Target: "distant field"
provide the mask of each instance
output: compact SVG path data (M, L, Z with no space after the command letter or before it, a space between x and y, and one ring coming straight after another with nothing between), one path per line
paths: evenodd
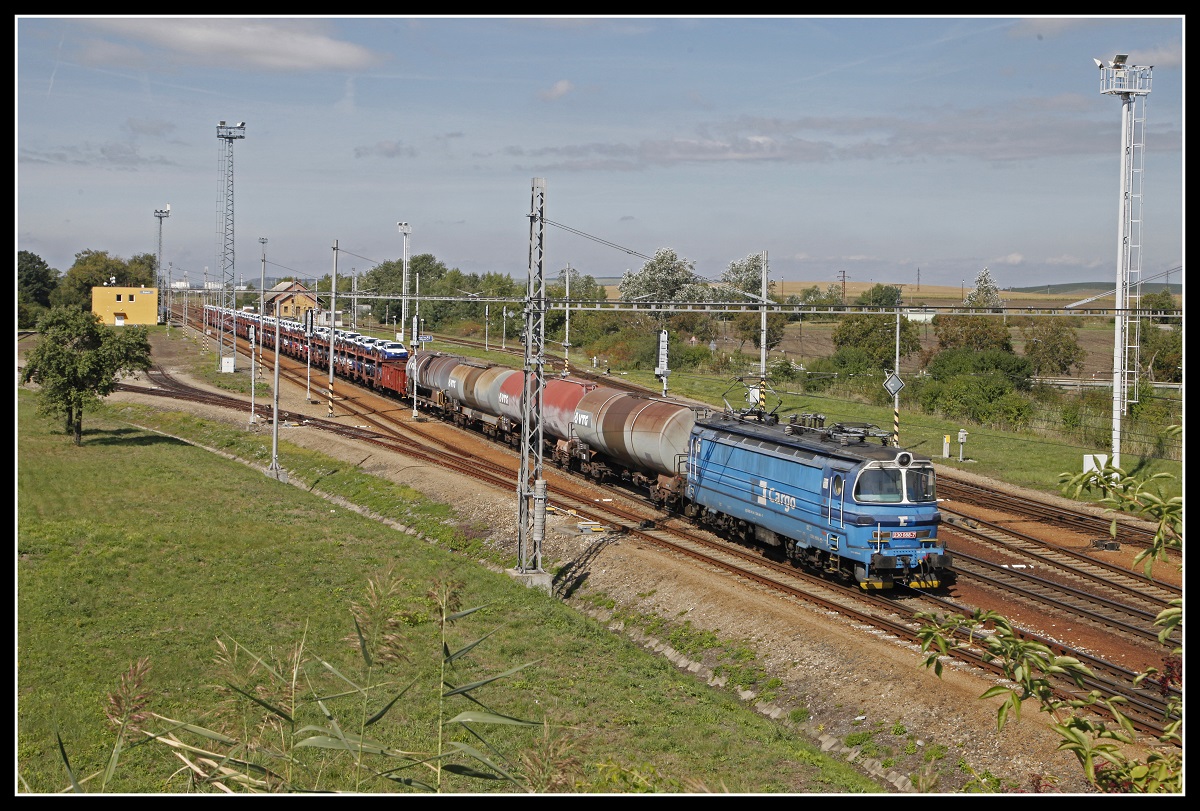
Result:
M1002 295L1012 306L1045 307L1063 307L1090 297L1109 293L1114 287L1113 282L1091 282L1068 285L1050 285L1045 289L1029 288L1000 291ZM902 292L904 303L916 305L944 306L961 302L966 294L970 293L973 287L921 285L903 285ZM784 296L797 295L814 286L824 290L830 285L829 281L784 281L776 283L775 292ZM865 292L875 286L876 282L855 282L847 281L845 285L846 301L852 301ZM604 285L608 298L613 300L620 299L619 279L604 278L596 281ZM1098 299L1092 306L1101 307L1112 304L1111 300Z
M1104 294L1112 290L1114 285L1098 282L1093 285L1081 285L1068 290L1051 287L1048 291L1034 291L1024 292L1012 290L1001 291L1002 297L1012 306L1047 307L1061 307L1094 295ZM902 298L905 304L917 305L944 306L960 303L974 288L970 285L965 286L903 285ZM777 291L784 296L799 294L815 285L825 290L830 283L785 281L778 283ZM875 282L849 282L845 283L845 296L848 303L875 286Z
M1095 296L1102 296L1111 292L1115 286L1114 280L1105 280L1007 289L1000 292L1012 306L1049 307L1062 307ZM962 286L906 285L901 286L905 303L936 305L959 302L974 288L970 285ZM836 282L826 281L776 281L775 292L784 296L801 294L805 290L815 286L823 290ZM860 282L846 281L846 300L851 301L874 286L876 282ZM609 298L619 299L619 277L596 278L597 283L603 285ZM1147 283L1143 288L1143 293L1154 293L1166 288L1178 297L1182 292L1182 284ZM1113 300L1100 298L1092 306L1099 307L1111 305Z

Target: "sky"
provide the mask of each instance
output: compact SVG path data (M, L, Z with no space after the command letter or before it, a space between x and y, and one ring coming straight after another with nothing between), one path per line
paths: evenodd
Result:
M1097 60L1128 53L1130 64L1153 66L1153 90L1147 95L1140 235L1142 280L1183 281L1183 17L390 17L16 16L16 245L65 273L82 250L105 251L122 259L159 250L173 282L216 282L228 261L238 284L265 277L357 274L405 255L399 221L410 224L409 255L432 254L451 269L529 278L533 179L543 180L542 274L552 282L565 267L601 280L636 271L659 249L671 248L703 278L718 279L733 262L766 252L770 280L969 286L985 267L999 288L1117 279L1120 243L1122 102L1102 92ZM219 123L244 124L244 139L218 138ZM226 253L226 206L232 201L232 250Z

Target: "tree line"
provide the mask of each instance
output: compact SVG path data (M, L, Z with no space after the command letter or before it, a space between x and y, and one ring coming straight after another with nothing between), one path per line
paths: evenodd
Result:
M903 395L928 413L1011 429L1028 427L1039 398L1061 411L1064 428L1080 431L1106 408L1085 401L1064 402L1056 391L1038 391L1035 378L1078 374L1086 356L1076 333L1083 321L1080 316L1042 317L1010 315L1001 320L1005 301L986 267L963 302L964 314L940 313L933 318L937 346L923 350L916 321L887 312L902 307L902 287L879 283L847 302L839 285L812 286L797 294L781 297L769 280L766 300L818 310L802 318L836 320L832 336L835 352L802 368L782 357L767 368L773 379L798 383L803 391L818 393L895 370L898 345L900 359L916 358L922 374ZM752 361L742 350L761 351L764 334L760 312L718 313L703 310L619 312L581 309L568 313L556 308L543 314L548 346L557 336L625 368L654 368L657 364L659 330L667 330L673 370L734 374ZM426 253L410 259L407 291L402 260L385 260L359 276L338 275L338 301L358 292L369 305L371 318L381 325L398 325L401 295L419 295L422 327L479 336L496 329L517 341L525 322L519 304L527 294L526 283L500 273L466 273ZM59 273L30 251L18 251L18 328L32 328L53 309L90 312L92 287L100 285L153 286L158 272L156 256L146 253L124 260L105 251L84 250L66 273ZM762 299L765 256L756 253L731 262L716 280L700 277L692 261L662 247L637 270L624 273L618 286L621 300L677 304L744 300L750 306ZM1146 317L1138 324L1140 374L1148 381L1177 383L1182 381L1182 330L1177 319ZM579 269L567 268L546 278L547 299L581 302L608 300L605 288ZM764 338L768 351L780 345L789 322L802 319L798 314L768 313ZM1157 423L1174 419L1174 410L1157 399L1133 404L1134 414ZM1141 297L1142 310L1177 311L1176 301L1168 290ZM738 347L732 355L709 351L715 340L732 336ZM331 291L331 273L313 281L317 294ZM474 299L512 299L513 306L493 307ZM1024 340L1023 353L1014 351L1012 326ZM880 401L882 388L874 386L868 396ZM850 304L857 312L838 312Z

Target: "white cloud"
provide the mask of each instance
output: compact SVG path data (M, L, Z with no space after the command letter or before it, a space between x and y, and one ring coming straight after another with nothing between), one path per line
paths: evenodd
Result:
M574 89L572 83L567 80L559 80L548 90L544 91L539 94L539 98L546 101L552 101L564 97Z
M319 21L293 20L259 20L247 18L210 19L127 19L99 19L88 21L95 30L127 41L93 40L87 46L80 60L94 66L118 64L148 67L159 62L287 72L331 70L361 70L377 64L383 59L368 49L327 35Z
M1024 264L1025 258L1021 253L1011 253L993 259L989 261L988 265L1003 265L1016 266Z
M371 145L355 147L354 156L358 158L377 156L386 158L405 157L416 157L416 152L415 148L403 144L397 141L387 140L377 142Z

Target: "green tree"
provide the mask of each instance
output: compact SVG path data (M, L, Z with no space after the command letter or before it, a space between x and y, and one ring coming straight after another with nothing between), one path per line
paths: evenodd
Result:
M403 290L403 260L388 260L378 264L363 275L361 282L365 288L380 294L401 294ZM412 283L409 286L411 294Z
M402 314L402 304L399 297L405 294L403 282L403 259L382 262L365 273L360 280L360 288L381 296L396 296L396 299L380 298L371 300L371 315L377 321L391 324L394 316L398 321ZM408 295L412 296L412 283L410 279Z
M1142 310L1165 312L1178 312L1178 305L1174 297L1168 289L1164 288L1159 291L1141 296L1137 306ZM1177 320L1160 316L1150 319L1156 323L1167 323Z
M673 335L679 335L682 341L694 337L705 346L704 351L708 353L707 344L720 335L720 323L713 315L698 311L686 311L677 313L671 315L667 327Z
M817 284L803 289L799 295L792 294L785 299L786 304L798 304L806 307L823 308L833 308L842 306L841 287L835 284L830 284L823 292ZM837 316L796 315L789 316L789 320L829 320Z
M831 356L810 363L805 381L808 387L813 390L821 390L826 388L836 380L845 381L856 375L870 374L878 369L875 358L858 346L848 346L838 350Z
M51 295L58 284L59 272L53 269L39 256L27 251L18 251L17 262L18 328L29 328L34 326L40 317L51 305Z
M934 316L933 323L940 350L961 348L983 351L989 349L998 349L1008 352L1013 352L1011 337L1001 319L982 315L939 315Z
M998 287L992 279L989 271L986 266L976 277L974 290L965 297L964 305L974 309L998 309L1004 306L1005 300L1001 298Z
M18 251L17 264L18 298L45 307L50 307L50 295L58 283L58 271L51 269L41 257L27 251Z
M918 399L926 413L938 414L955 419L967 419L980 424L1002 423L1020 428L1028 421L1031 411L1029 400L1014 393L1014 385L1001 371L993 369L970 374L957 375L945 380L932 380L918 388Z
M761 313L737 313L732 320L735 335L744 343L749 342L754 348L761 348L762 334L762 322ZM778 346L783 339L788 318L784 314L770 313L767 317L767 348L772 349Z
M896 317L887 315L851 314L842 318L833 332L832 339L839 351L852 347L858 348L871 359L871 368L892 370L895 365L897 330ZM906 357L920 350L920 333L916 324L901 315L899 327L900 357Z
M653 259L647 261L638 272L627 271L618 286L621 299L628 301L643 299L654 301L690 301L695 302L712 300L712 292L694 270L694 263L678 256L672 249L662 248L657 250Z
M752 254L740 260L732 261L720 277L720 281L727 286L751 295L758 300L762 295L762 286L764 259L763 254ZM775 282L768 279L767 297L772 297L775 286Z
M1061 318L1048 317L1035 319L1035 323L1030 327L1021 329L1025 342L1025 357L1031 362L1034 374L1039 376L1048 375L1053 376L1069 374L1072 368L1081 370L1087 354L1078 341L1074 329Z
M358 281L358 292L393 298L377 298L371 300L371 317L382 324L386 320L390 325L392 316L399 317L402 308L400 297L406 294L409 298L409 316L415 315L417 309L415 299L418 293L424 296L439 295L459 295L455 293L442 293L439 284L448 271L445 265L433 255L428 253L410 257L407 292L404 288L403 259L389 260L380 263L361 275ZM344 313L349 306L349 297L352 291L351 274L338 273L338 309ZM315 279L315 290L326 294L331 288L331 273ZM426 306L421 306L421 318L436 320L434 311L426 312Z
M126 263L126 284L130 286L152 287L158 288L158 266L157 257L151 253L134 254Z
M877 284L864 292L856 299L855 304L861 306L887 308L894 308L900 305L902 292L901 287L894 285Z
M1151 381L1169 383L1182 383L1182 327L1178 325L1173 326L1151 324L1147 318L1140 331L1141 346L1139 355L1142 371Z
M824 292L816 284L804 289L798 296L798 302L805 306L820 307L832 307L842 304L840 287L835 284L830 284Z
M567 299L568 286L567 281L569 274L569 292L571 302L588 302L603 301L607 299L607 292L604 287L596 282L593 276L584 274L577 268L565 268L553 279L547 279L546 296L548 301ZM594 335L595 325L593 317L596 313L580 312L572 307L570 327L572 345L581 346L587 343L589 337ZM559 309L551 309L545 315L545 329L547 336L566 335L566 311ZM484 295L524 298L527 293L527 285L518 290L515 282L509 276L502 276L510 285L501 292L495 290L499 285L483 283Z
M807 294L816 288L810 288L806 290L805 303L810 303L816 306L823 306L836 307L844 304L843 288L835 283L830 283L824 292L819 294L815 299L809 302Z
M52 297L51 306L72 307L89 312L91 308L91 292L93 287L109 285L136 287L156 287L156 260L152 254L139 254L127 261L115 256L110 256L107 251L86 250L76 254L74 263L61 280Z
M731 262L720 278L721 284L725 286L714 291L713 298L739 300L738 295L728 295L733 291L738 291L758 302L762 300L762 287L764 268L764 255L754 254ZM743 344L749 342L756 348L760 348L762 340L762 322L761 313L746 312L737 314L731 319L735 334ZM769 314L767 320L767 346L772 349L782 341L788 317L776 314ZM772 298L776 283L768 279L767 297Z
M926 370L935 381L947 382L957 377L971 377L997 372L1007 380L1010 387L1026 390L1031 389L1032 364L1030 360L999 349L988 349L980 351L966 348L956 348L939 353L926 365Z
M114 390L122 374L150 369L151 351L146 327L109 328L104 326L96 315L76 309L55 307L37 323L41 338L27 356L22 381L39 385L39 410L45 415L63 418L66 432L72 436L76 445L81 445L82 419L85 408L93 407Z

